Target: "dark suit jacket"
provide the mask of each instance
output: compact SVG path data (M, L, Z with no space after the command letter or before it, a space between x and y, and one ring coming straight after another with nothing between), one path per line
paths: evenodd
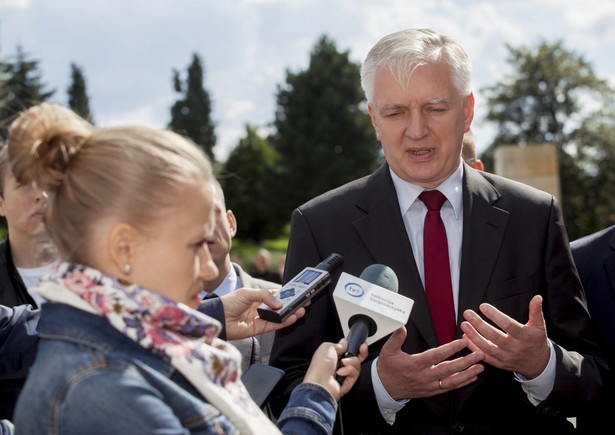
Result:
M594 325L606 355L605 359L611 367L611 371L615 370L615 225L571 242L572 253L586 294L588 307ZM612 405L615 398L615 384L612 372L601 397L593 403L588 413L578 417L578 427L588 434L612 433Z
M10 245L7 238L0 245L0 304L8 307L12 307L20 305L28 304L37 309L37 304L27 290L26 287L13 262Z
M29 350L22 354L20 345L14 340L0 343L4 354L5 349L13 349L14 366L4 373L0 372L0 418L12 419L13 410L26 378L28 369L32 362L35 354L36 346L24 346ZM30 305L35 309L37 305L27 289L13 262L9 241L7 239L0 243L0 305L8 307L17 307L16 313ZM16 315L15 319L24 317ZM25 366L25 370L20 369Z
M527 322L529 302L536 293L544 296L543 308L549 336L555 344L557 372L552 394L537 408L531 406L512 373L488 366L477 382L464 388L430 398L410 400L397 415L394 426L387 426L377 407L370 374L371 360L378 355L384 339L370 346L370 356L354 389L341 400L342 420L346 434L367 433L371 431L386 433L449 434L463 429L464 434L503 434L529 432L546 429L562 434L571 427L565 417L576 414L579 407L596 395L605 368L603 362L595 356L596 346L589 332L589 320L582 290L571 256L560 210L552 196L522 184L487 173L476 171L465 165L463 184L463 242L461 260L458 320L466 309L478 310L479 303L488 302L522 323ZM367 265L378 263L391 267L399 279L399 293L414 299L414 304L407 327L408 337L403 349L406 353L417 353L438 346L424 291L399 209L396 192L386 163L373 174L338 188L308 202L293 212L285 273L285 280L296 275L302 268L316 264L333 251L344 257L343 271L358 277ZM341 269L333 275L329 291L315 298L306 316L294 325L277 332L270 364L285 369L284 391L278 389L277 413L294 385L302 379L314 350L323 341L337 341L343 336L331 294L339 277Z
M33 308L29 305L21 305L10 308L0 304L0 419L12 420L15 405L31 366L35 359L38 341L36 329L40 315L40 310Z

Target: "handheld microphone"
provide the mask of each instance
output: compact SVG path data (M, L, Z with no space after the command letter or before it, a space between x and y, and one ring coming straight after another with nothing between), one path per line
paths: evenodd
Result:
M347 336L348 348L344 356L345 357L358 355L361 344L366 341L367 337L375 334L378 328L375 320L365 314L360 313L351 316L348 322L350 330ZM390 268L384 265L378 264L372 264L364 269L360 276L363 280L386 289L395 293L398 293L398 280L394 271Z
M306 302L314 297L331 282L331 273L343 264L343 258L340 254L332 253L322 261L315 267L307 267L283 286L275 295L278 301L282 303L282 308L275 310L265 304L261 304L257 309L258 314L262 319L276 323L281 323Z
M361 344L365 341L369 345L391 333L398 328L407 323L414 301L398 293L398 279L393 270L385 265L374 264L367 267L358 278L343 272L338 281L333 296L339 319L348 342L348 349L341 358L358 355ZM344 378L336 374L337 381L342 383Z

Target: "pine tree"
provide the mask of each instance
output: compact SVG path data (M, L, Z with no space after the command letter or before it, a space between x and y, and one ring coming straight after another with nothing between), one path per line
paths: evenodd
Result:
M45 86L42 82L42 75L39 69L37 60L29 59L22 49L18 46L14 61L6 61L0 63L0 74L6 77L6 81L4 84L3 103L0 107L0 138L6 139L9 125L16 116L22 111L32 106L47 100L54 94L55 90L44 90Z
M81 68L74 63L71 63L71 83L67 89L69 108L86 120L93 123L93 116L90 107L86 87L86 81Z
M189 138L202 148L210 158L214 160L213 148L216 143L215 128L211 118L211 102L209 94L204 87L204 75L202 62L199 56L195 52L191 63L188 67L186 81L182 82L179 71L175 70L173 74L173 82L175 91L183 96L175 102L171 109L171 120L168 127L177 133Z
M293 209L312 197L373 171L377 165L380 150L366 109L363 92L360 85L360 66L349 60L349 51L339 53L333 41L322 35L312 50L308 69L297 73L287 72L286 83L278 87L277 98L277 107L274 124L275 130L271 142L281 158L275 172L270 175L277 185L278 201L276 208L281 214L280 218L288 219Z
M237 237L242 240L247 239L258 242L265 239L277 237L280 233L282 225L275 220L276 203L279 199L278 193L268 183L270 179L266 175L273 171L278 163L277 154L266 139L260 136L254 127L247 125L245 137L241 139L236 147L232 150L223 166L223 170L217 175L226 197L227 208L233 210L239 221Z

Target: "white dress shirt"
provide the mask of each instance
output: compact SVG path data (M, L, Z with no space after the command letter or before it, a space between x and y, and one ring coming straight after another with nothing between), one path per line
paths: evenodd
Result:
M460 163L460 167L436 188L448 198L441 208L441 215L447 234L452 287L455 311L457 317L459 294L459 282L461 263L461 254L463 227L463 196L462 185L464 166ZM390 170L392 178L397 194L400 210L423 286L424 282L423 227L427 209L425 205L418 197L425 189L420 186L406 182ZM536 378L529 380L518 374L514 374L516 379L522 383L522 387L531 402L536 405L546 398L553 387L555 375L555 359L553 346L550 342L551 352L549 362L542 374ZM371 371L374 391L382 416L389 424L393 424L395 420L395 414L404 407L408 400L395 401L386 391L379 378L377 371L377 365L378 357L372 362Z

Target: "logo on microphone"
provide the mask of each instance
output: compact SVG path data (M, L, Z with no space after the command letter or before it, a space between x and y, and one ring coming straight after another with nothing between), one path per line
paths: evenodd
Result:
M361 285L357 283L349 282L344 287L347 294L353 297L361 297L363 296L365 292Z

